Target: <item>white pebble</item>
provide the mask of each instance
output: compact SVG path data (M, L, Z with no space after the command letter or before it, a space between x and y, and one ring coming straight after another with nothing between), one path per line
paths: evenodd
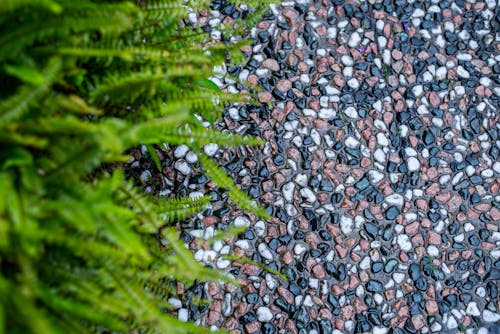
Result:
M353 66L354 64L353 59L349 56L345 55L341 57L341 62L346 66Z
M402 195L398 194L394 194L387 196L386 199L385 199L388 204L397 206L402 207L404 203L404 199Z
M356 48L360 43L362 39L358 32L353 32L355 33L351 34L348 44L351 48Z
M480 316L480 312L477 306L476 302L469 302L466 309L466 314L474 316Z
M170 298L169 297L168 302L172 308L172 309L177 310L175 309L180 309L182 307L182 303L181 300L174 298Z
M177 147L174 152L174 157L177 158L183 158L189 150L189 148L185 145L181 145Z
M476 295L482 298L484 298L486 296L486 292L485 288L480 286L480 287L477 288L475 292L476 292Z
M453 316L450 315L448 318L448 320L446 324L447 328L450 329L454 329L458 327L458 324L456 320Z
M439 250L436 246L432 245L430 245L427 249L427 254L430 256L436 257L439 256Z
M409 157L407 162L408 166L408 170L411 171L418 171L420 168L420 162L417 158L413 157Z
M282 190L285 201L290 202L294 201L293 200L293 196L295 187L295 184L292 182L288 182L283 186Z
M355 108L353 107L349 107L344 110L345 115L349 117L354 119L358 118L358 114Z
M211 143L204 146L204 151L207 156L214 156L218 149L219 148L217 144L213 143Z
M376 184L381 181L384 177L384 174L375 170L370 170L368 173L370 180L372 184Z
M318 114L318 117L322 119L330 120L334 118L335 118L336 114L334 110L331 108L321 108Z
M317 199L313 191L309 188L302 188L300 191L301 196L307 201L310 203L314 203Z
M384 152L379 148L380 149L375 150L374 154L373 155L375 160L381 163L384 163L386 160L386 156Z
M413 247L408 235L404 234L402 234L397 237L397 242L402 251L410 251Z
M185 175L187 175L191 172L191 168L189 166L186 161L182 160L178 160L175 164L175 168L181 173Z
M272 320L273 316L271 310L267 307L262 306L257 309L257 318L259 322L268 322Z
M190 151L186 154L186 161L190 163L194 163L198 161L198 157L197 156L194 152Z
M360 142L353 137L352 136L348 136L345 141L345 145L349 148L355 149L355 148L359 147L360 143Z
M358 80L354 78L352 78L347 81L348 86L354 89L358 89L360 86L360 84Z
M188 310L184 308L180 308L178 312L178 320L182 321L183 322L187 322L188 320Z
M268 260L273 260L273 256L270 250L267 246L266 244L262 243L261 242L258 246L258 250L260 255L264 258Z
M250 226L250 221L247 217L243 216L239 216L234 219L234 225L237 227L246 227Z
M307 249L305 245L301 243L296 243L294 247L294 254L296 255L300 255L304 253Z
M351 233L353 231L354 223L352 218L347 216L342 216L340 219L340 225L342 233L346 235Z
M460 64L457 68L457 72L458 76L462 77L466 79L468 79L470 76L469 72L463 68Z

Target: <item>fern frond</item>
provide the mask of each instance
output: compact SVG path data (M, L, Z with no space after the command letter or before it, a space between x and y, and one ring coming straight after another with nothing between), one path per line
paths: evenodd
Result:
M171 144L178 145L186 144L196 148L205 145L213 143L223 146L230 147L235 147L243 145L255 146L262 145L263 141L254 137L237 135L205 129L200 127L196 127L192 129L181 129L175 130L158 122L155 123L149 122L135 127L127 134L130 142L148 144L158 144L164 142Z
M189 115L186 110L182 110L177 114L163 117L160 119L144 122L135 126L132 126L128 132L123 134L124 141L132 146L132 145L145 144L158 144L164 142L165 137L164 133L170 131L174 125L175 126L188 119Z
M194 214L201 211L206 208L210 201L210 196L201 196L193 199L188 197L184 197L169 199L160 198L157 203L158 205L158 211L157 211L162 219L167 222L181 221Z
M28 6L37 7L42 7L47 9L56 14L58 14L62 11L62 7L55 1L49 0L3 0L0 3L0 13L3 14L6 12L14 11L14 10Z
M221 187L227 189L230 198L242 208L251 212L262 219L269 219L270 217L266 210L259 205L241 190L235 186L233 181L227 175L225 171L216 164L208 157L205 154L198 152L198 157L204 169L209 177Z
M92 323L99 323L106 327L106 328L123 331L127 330L122 321L114 317L110 317L108 313L101 312L97 312L96 308L90 306L89 304L75 301L74 299L64 298L55 293L47 287L40 289L40 296L43 302L51 309L55 312L64 314L86 320ZM72 329L71 333L81 333L83 334L88 332L88 328L83 327L76 324L68 324ZM98 303L102 305L102 300Z
M123 73L119 72L108 75L90 94L91 101L99 105L107 104L111 104L115 105L127 102L132 103L141 97L145 99L153 96L157 94L166 94L168 89L174 90L175 85L174 81L179 78L196 77L199 75L199 70L190 66L184 66L165 70L160 68L152 69L144 69L139 72Z
M15 95L0 103L0 128L6 125L7 123L20 118L28 109L30 104L34 102L45 94L52 85L62 66L62 61L58 58L52 58L48 63L46 68L42 71L41 75L44 79L42 84L36 87L29 85L22 86Z
M51 99L50 101L53 106L54 104L56 108L61 108L74 114L85 115L102 115L103 111L98 109L91 106L84 100L80 97L76 95L65 95L59 94Z
M230 239L239 234L245 232L248 228L245 226L240 226L230 225L226 230L218 232L216 235L208 239L207 242L211 246L218 241L220 241L226 239Z
M182 267L184 268L184 272L177 273L174 277L183 282L189 282L189 277L198 277L208 275L214 280L219 280L236 285L239 285L237 280L233 279L228 276L216 271L207 271L206 268L195 261L193 253L188 249L185 246L179 239L178 232L175 228L166 228L161 231L161 236L168 241L168 247L174 251L177 258L183 262ZM179 264L182 262L169 261L170 266L178 267L180 270Z
M23 25L15 25L4 34L0 36L0 61L10 58L18 56L25 47L32 44L37 41L50 39L56 37L61 37L86 32L93 32L98 31L106 35L115 32L123 31L123 29L132 25L131 13L132 7L123 3L123 5L112 5L115 7L107 8L94 5L93 7L81 9L76 12L65 11L59 15L43 17L38 20L27 20Z
M55 49L52 47L46 47L44 48L38 48L36 51L42 54L56 54L66 56L85 58L120 58L120 59L128 62L135 61L144 61L148 60L153 61L168 60L168 58L164 51L150 49L145 47L131 48L97 48L65 47L60 47Z
M242 257L238 257L234 255L230 254L224 256L224 260L225 259L251 265L256 266L268 272L277 276L284 281L287 282L288 280L286 276L278 271L274 269L269 267L262 263L254 261L248 258Z

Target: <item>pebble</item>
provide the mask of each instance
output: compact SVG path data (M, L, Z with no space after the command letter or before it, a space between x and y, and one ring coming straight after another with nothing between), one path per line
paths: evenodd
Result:
M358 113L354 107L349 107L345 109L344 112L346 116L351 118L354 119L358 118L359 117Z
M317 200L315 195L313 191L311 189L307 188L303 188L299 190L301 195L307 202L312 203L313 203Z
M273 256L270 250L265 243L260 243L258 246L258 250L260 255L264 258L271 261L272 259L273 261Z
M411 157L407 159L408 169L410 171L417 171L419 170L421 165L419 160L418 159L414 157Z
M413 246L408 235L404 234L397 236L397 243L401 250L406 251L410 251L413 247Z
M295 185L293 182L289 182L284 185L282 190L284 198L287 202L292 202L293 200L293 195L295 187Z
M191 173L191 169L187 162L183 160L179 160L175 163L175 167L178 171L184 175L188 175Z
M343 216L340 219L340 225L342 233L346 235L350 234L353 230L354 226L354 222L352 218L351 217Z
M217 144L212 143L210 144L205 145L203 149L204 149L205 154L210 157L214 156L219 148Z
M484 309L482 313L482 317L485 322L491 323L500 321L500 314L495 312L491 312L490 310Z
M404 203L404 199L402 195L398 194L394 194L387 196L386 199L385 199L388 204L397 206L402 207Z
M257 309L257 318L259 322L268 322L272 320L273 318L273 316L271 310L267 307L262 306Z
M179 320L183 322L187 322L189 317L188 309L182 308L178 310L178 320Z

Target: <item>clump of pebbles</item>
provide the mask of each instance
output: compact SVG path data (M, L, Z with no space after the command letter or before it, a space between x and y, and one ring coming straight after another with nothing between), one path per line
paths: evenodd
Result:
M196 156L185 146L167 154L161 195L211 195L214 206L183 226L182 238L200 261L226 271L241 282L241 288L206 282L181 293L172 303L177 306L179 319L191 319L204 326L226 329L236 333L452 333L494 333L500 326L500 302L497 283L500 277L500 99L499 8L494 0L358 1L333 0L325 1L295 0L273 6L250 34L254 44L244 50L249 59L242 66L223 66L216 82L229 92L252 91L257 86L263 87L258 96L261 106L236 105L226 108L221 129L264 137L266 145L259 149L225 150L214 145L205 148L252 197L259 199L274 217L264 222L229 205L227 195L206 178L196 166ZM221 1L213 1L212 12L197 19L205 22L214 39L227 38L217 32L216 25L243 16L246 9ZM247 231L230 240L222 240L211 245L198 243L231 226L249 226ZM223 259L224 254L244 256L285 274L287 282L259 267ZM148 167L138 161L133 168L148 179ZM210 305L191 304L193 297L209 299ZM245 85L223 74L239 78Z

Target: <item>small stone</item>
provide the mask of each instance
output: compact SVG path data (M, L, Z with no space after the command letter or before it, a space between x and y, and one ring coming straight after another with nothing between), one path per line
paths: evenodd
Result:
M293 197L295 186L296 185L292 182L288 182L283 186L282 190L284 198L287 202L291 202L293 201Z
M360 146L360 142L353 137L351 136L349 136L345 141L345 145L350 148L354 149Z
M387 334L389 330L389 328L383 327L374 326L372 330L372 334Z
M174 152L174 157L180 159L180 158L184 158L186 154L189 150L188 146L184 145L181 145L177 147Z
M356 48L360 43L362 39L358 32L353 32L355 33L351 34L348 44L351 48Z
M345 115L351 118L355 119L359 117L358 113L354 107L349 107L344 110Z
M321 108L318 114L318 117L322 119L331 120L335 118L336 114L334 110L330 108Z
M259 322L268 322L272 320L273 316L271 310L267 307L262 306L257 309L257 318Z
M353 231L354 225L353 219L351 217L343 216L340 219L340 225L342 233L346 235L350 234Z
M305 245L301 243L296 243L294 247L294 254L296 255L300 255L304 253L307 249Z
M400 213L396 206L391 206L385 211L385 215L386 219L390 220L394 220L399 214Z
M204 146L204 151L206 155L211 157L214 156L218 149L219 148L217 144L213 143L211 143Z
M250 221L247 217L243 216L237 216L234 220L234 225L237 227L249 227L250 225Z
M498 313L492 312L489 310L485 309L482 313L482 317L485 322L496 322L500 321L500 314Z
M183 322L187 322L188 320L188 310L184 308L182 308L178 310L178 320L179 320Z
M388 204L393 205L400 207L402 207L404 203L404 199L402 195L398 194L394 194L387 196L386 199L385 199Z
M415 314L412 318L412 323L415 329L418 330L422 329L426 324L424 316L420 314L416 315Z
M426 302L425 306L426 310L429 315L433 315L437 313L439 309L437 302L432 300L430 300Z
M264 60L263 64L262 62L263 67L264 67L272 71L279 71L280 69L280 67L277 61L273 59L267 58L269 59Z
M420 162L417 158L413 157L409 157L407 162L408 166L408 170L411 171L418 171L420 168Z
M412 250L413 246L408 235L404 234L402 234L397 237L397 241L398 245L401 249L402 250L407 252L411 250Z
M463 78L468 79L470 76L469 72L466 70L465 69L465 68L460 65L457 68L457 72L458 76L462 77Z
M370 280L366 286L366 290L369 292L382 293L383 291L383 285L380 281L374 280Z
M191 169L187 162L183 160L178 160L175 164L175 168L181 173L184 175L189 175L191 171Z
M326 277L326 273L323 266L324 265L318 264L312 268L312 273L315 278L319 279L323 279Z
M358 89L360 86L360 84L358 80L354 78L352 78L348 80L347 83L348 86L354 89ZM354 118L353 116L352 118Z
M454 329L458 327L458 324L456 320L453 316L450 315L447 320L446 325L448 329Z
M181 308L182 306L182 301L176 298L170 298L169 297L168 302L172 308L172 309L176 310Z
M266 244L262 243L261 242L258 246L258 250L260 255L264 258L268 260L273 260L273 256L269 248Z
M476 302L469 302L466 309L466 314L474 316L480 316L480 312L477 306Z
M372 184L376 184L380 182L384 177L384 174L375 170L370 170L368 173L370 180L370 181Z
M346 66L353 66L354 64L353 59L349 56L345 55L341 57L341 62Z
M301 196L307 201L310 203L314 203L317 199L314 193L311 189L307 188L302 188L300 191Z
M374 159L379 162L381 163L385 163L386 159L386 156L382 149L377 149L373 154Z

